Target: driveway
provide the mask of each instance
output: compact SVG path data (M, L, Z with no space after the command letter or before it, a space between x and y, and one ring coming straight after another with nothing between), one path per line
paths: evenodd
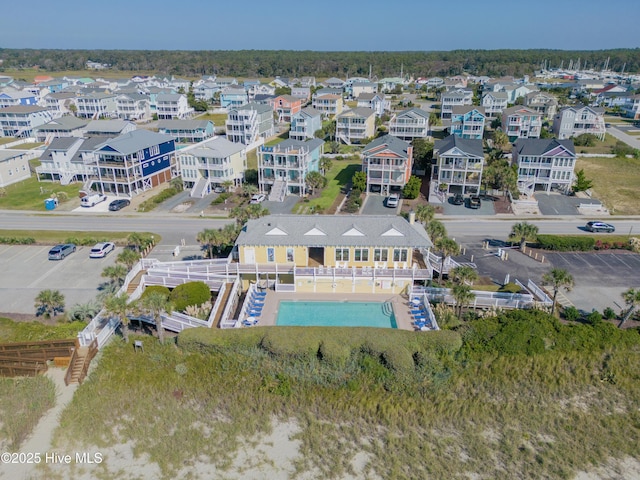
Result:
M578 204L601 204L599 200L588 198L582 198L574 196L569 196L554 192L548 194L545 192L537 192L533 195L537 201L540 212L544 215L579 215L578 208Z
M300 197L292 195L289 195L284 198L283 202L276 202L265 200L261 205L269 210L270 214L291 214L292 211L295 205L300 201Z
M489 197L481 197L481 207L478 209L474 209L468 208L468 195L465 199L465 204L461 205L454 205L452 202L453 195L449 195L445 203L442 204L444 215L460 216L461 215L469 216L490 215L495 215L495 209L493 204L493 200Z
M369 193L366 197L365 201L360 211L360 214L365 215L395 215L399 213L402 205L402 201L401 199L397 208L392 208L386 207L385 201L386 197L380 194L373 193Z
M66 310L78 303L86 303L95 298L98 293L98 288L105 280L101 275L104 268L114 264L117 256L123 248L119 247L102 259L89 259L90 246L78 247L76 252L59 261L49 261L47 255L52 246L34 246L0 245L0 268L5 272L11 272L11 275L0 276L0 311L5 312L35 314L34 301L39 292L46 289L58 290L65 296Z

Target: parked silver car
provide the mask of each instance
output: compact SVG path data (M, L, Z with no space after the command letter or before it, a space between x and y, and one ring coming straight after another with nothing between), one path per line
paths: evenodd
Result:
M76 251L76 245L71 243L67 244L61 244L57 245L50 249L48 256L48 260L61 260L70 254Z

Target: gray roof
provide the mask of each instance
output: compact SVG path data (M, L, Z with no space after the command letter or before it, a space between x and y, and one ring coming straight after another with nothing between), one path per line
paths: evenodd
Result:
M72 146L83 139L76 137L58 137L53 139L45 151L40 158L51 158L51 151L65 151L72 147Z
M161 93L156 96L156 101L165 101L176 102L180 100L180 98L184 96L183 94Z
M300 115L300 114L304 114L310 117L317 117L322 115L322 113L314 108L312 107L305 107L298 113L294 115L294 117Z
M147 130L135 130L120 136L114 139L110 139L101 144L100 149L108 146L123 155L134 154L142 149L157 145L174 140L172 136L151 132Z
M118 134L128 125L133 122L122 120L91 120L85 130L88 132L96 132L104 134Z
M89 120L84 119L69 115L66 115L46 123L35 128L34 130L49 130L53 129L61 131L70 131L78 129L86 126L89 122Z
M352 117L360 117L367 118L375 114L374 110L370 108L366 107L359 107L346 110L341 113L337 115L337 118Z
M511 107L504 109L502 115L506 117L517 113L524 115L529 115L542 116L542 114L532 109L525 106L516 105L516 106Z
M187 153L195 157L216 158L226 158L247 148L246 145L231 142L224 138L219 137L213 139L207 140L198 144L192 148L184 149L182 151L183 153Z
M289 148L296 148L305 147L312 151L320 147L324 144L323 140L315 138L303 141L292 139L287 139L277 144L272 147L274 152L280 152L285 150Z
M236 241L236 245L245 246L261 245L304 246L352 246L375 247L429 248L432 244L426 232L420 223L411 224L402 217L390 215L375 216L361 215L354 216L340 215L270 215L258 219L250 220L246 223Z
M430 113L423 110L419 108L413 108L407 109L402 111L397 114L397 117L406 116L416 116L414 115L420 116L424 118L429 119L430 115Z
M365 156L374 153L373 150L377 150L380 147L386 147L386 149L390 150L399 155L406 158L408 157L408 150L410 143L388 134L377 138L368 144L367 144L362 153Z
M504 100L508 100L508 94L505 92L501 91L497 92L493 91L488 91L483 94L483 98L486 96L491 96L494 98Z
M229 109L230 112L234 110L255 110L257 113L272 112L273 108L269 105L256 103L254 101L239 107Z
M461 105L457 105L452 107L452 114L456 115L463 114L469 112L473 110L476 110L483 115L485 115L485 108L480 106L471 105L459 106Z
M513 148L518 154L518 156L528 155L535 156L540 156L554 149L559 146L561 146L568 150L575 157L575 147L572 139L559 140L554 138L547 139L529 138L519 138L514 144Z
M158 124L158 129L181 130L191 130L206 129L208 124L213 122L210 120L182 120L177 119L173 120L159 120L157 126Z
M25 151L6 149L2 149L4 150L0 150L0 162L25 155Z
M477 157L484 158L483 144L481 139L467 139L459 137L455 135L451 135L441 140L437 140L434 145L434 153L440 154L448 151L454 148L457 148L467 154Z
M45 99L50 97L56 99L61 100L73 98L76 98L77 95L72 92L65 91L61 92L57 92L48 94L44 97Z
M12 106L5 107L0 109L0 112L5 113L13 113L24 114L35 113L40 112L48 110L43 107L32 105L26 106L28 105L16 105Z

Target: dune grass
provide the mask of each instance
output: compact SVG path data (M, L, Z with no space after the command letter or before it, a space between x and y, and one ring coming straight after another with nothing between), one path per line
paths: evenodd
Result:
M13 238L14 243L22 243L17 240L26 239L33 239L35 244L50 245L61 243L75 243L79 245L89 245L105 241L113 242L117 245L128 245L128 237L132 232L73 231L45 230L0 230L0 238L10 244ZM161 239L161 235L146 232L136 232L145 237L153 235L157 244ZM28 245L28 242L23 243Z
M10 319L0 317L0 343L36 341L67 339L73 339L77 337L77 333L84 328L86 324L78 321L65 323L61 323L56 325L46 325L35 320L28 322L15 322Z
M563 326L544 314L518 314L467 323L460 328L464 341L458 353L424 349L414 355L411 369L393 369L367 345L353 351L341 365L312 356L264 348L255 328L232 333L236 339L219 342L214 349L185 348L146 340L144 355L118 340L105 348L99 363L64 412L55 439L56 448L105 447L130 441L136 456L147 455L148 461L159 464L164 478L172 478L194 462L203 461L228 472L243 440L270 433L273 420L294 422L300 430L294 436L300 445L293 478L392 478L396 479L472 477L506 479L571 478L577 470L638 453L640 390L636 369L640 361L640 339L637 331L622 332L607 324ZM323 335L340 343L346 330L337 329ZM363 471L357 471L352 460L358 455L367 457ZM401 333L397 338L399 348L407 341ZM295 329L278 335L296 335Z

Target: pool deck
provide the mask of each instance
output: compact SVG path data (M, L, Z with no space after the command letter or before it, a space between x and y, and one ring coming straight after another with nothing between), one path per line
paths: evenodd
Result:
M264 304L258 325L263 326L274 326L276 323L280 301L326 301L339 302L343 301L360 302L389 302L392 304L398 329L411 330L415 330L412 324L412 317L410 313L410 307L407 298L400 295L388 294L328 293L306 293L284 292L276 292L269 290L266 295Z

